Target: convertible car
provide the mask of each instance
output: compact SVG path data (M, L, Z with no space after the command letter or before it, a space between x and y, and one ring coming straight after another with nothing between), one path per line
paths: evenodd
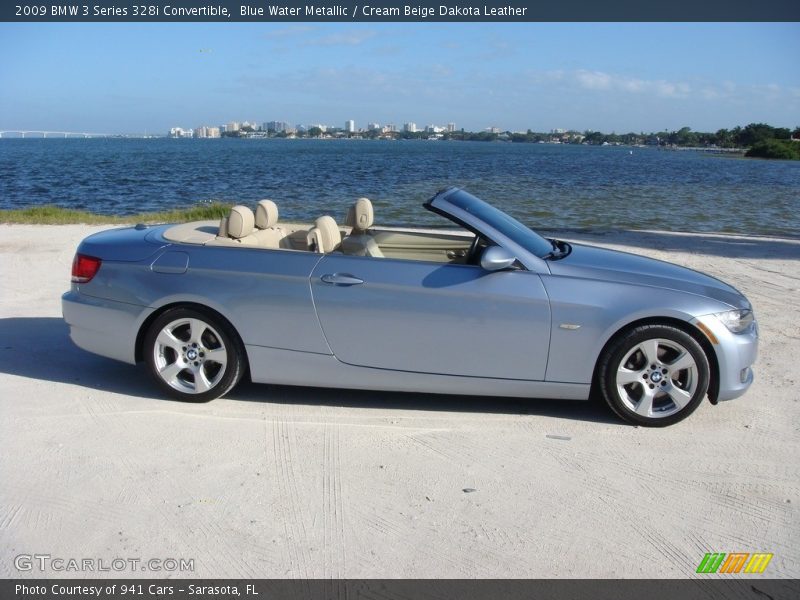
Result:
M73 263L71 288L61 300L72 341L88 351L133 364L144 361L161 390L182 401L208 401L228 393L246 373L253 382L359 389L583 400L598 392L618 416L637 425L665 426L685 418L708 396L712 404L741 396L752 382L759 335L750 302L733 287L702 273L644 257L542 237L513 218L463 190L448 187L424 203L424 208L450 220L451 229L417 229L374 226L373 206L365 197L355 201L342 225L326 214L311 224L280 222L276 203L264 199L254 208L236 205L223 220L115 229L92 235L81 242Z

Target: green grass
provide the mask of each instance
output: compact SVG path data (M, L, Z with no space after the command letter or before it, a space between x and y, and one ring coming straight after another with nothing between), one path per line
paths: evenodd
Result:
M181 222L218 219L228 214L232 205L219 202L215 202L207 204L194 206L190 208L122 216L101 215L86 211L69 209L53 205L46 205L21 209L0 210L0 223L31 224L104 224L157 223Z

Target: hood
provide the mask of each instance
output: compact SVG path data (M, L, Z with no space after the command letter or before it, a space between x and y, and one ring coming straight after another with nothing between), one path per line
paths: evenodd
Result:
M624 283L679 291L709 298L726 304L734 308L749 308L750 304L740 292L731 286L717 279L697 271L665 262L624 252L571 243L572 252L564 258L549 262L551 273L555 275Z

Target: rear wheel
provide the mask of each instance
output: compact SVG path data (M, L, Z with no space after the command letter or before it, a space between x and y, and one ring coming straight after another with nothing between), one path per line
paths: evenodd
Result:
M244 353L237 335L227 323L202 311L186 308L175 308L167 311L155 319L148 330L144 342L144 352L147 364L158 385L167 393L178 400L192 402L204 402L220 397L232 389L238 382L244 372Z
M685 331L669 325L648 325L636 328L624 334L607 349L600 366L600 384L605 400L617 415L629 422L647 426L666 426L677 422L687 417L699 406L708 389L710 372L708 359L699 343Z

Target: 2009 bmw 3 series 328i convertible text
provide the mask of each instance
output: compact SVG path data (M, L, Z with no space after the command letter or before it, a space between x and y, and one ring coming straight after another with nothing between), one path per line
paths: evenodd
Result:
M253 209L236 205L220 223L210 221L117 229L91 235L80 244L73 265L71 290L62 296L63 313L75 343L88 351L130 363L145 361L160 388L180 400L207 401L228 393L247 372L253 382L361 389L587 400L593 390L601 394L616 414L629 422L654 426L670 425L686 417L708 396L712 403L741 396L752 383L758 333L750 302L734 288L707 275L653 259L543 237L492 206L462 190L449 187L425 202L424 207L449 219L459 230L373 227L373 207L367 198L355 201L343 226L327 215L308 225L279 222L276 203L264 199Z

